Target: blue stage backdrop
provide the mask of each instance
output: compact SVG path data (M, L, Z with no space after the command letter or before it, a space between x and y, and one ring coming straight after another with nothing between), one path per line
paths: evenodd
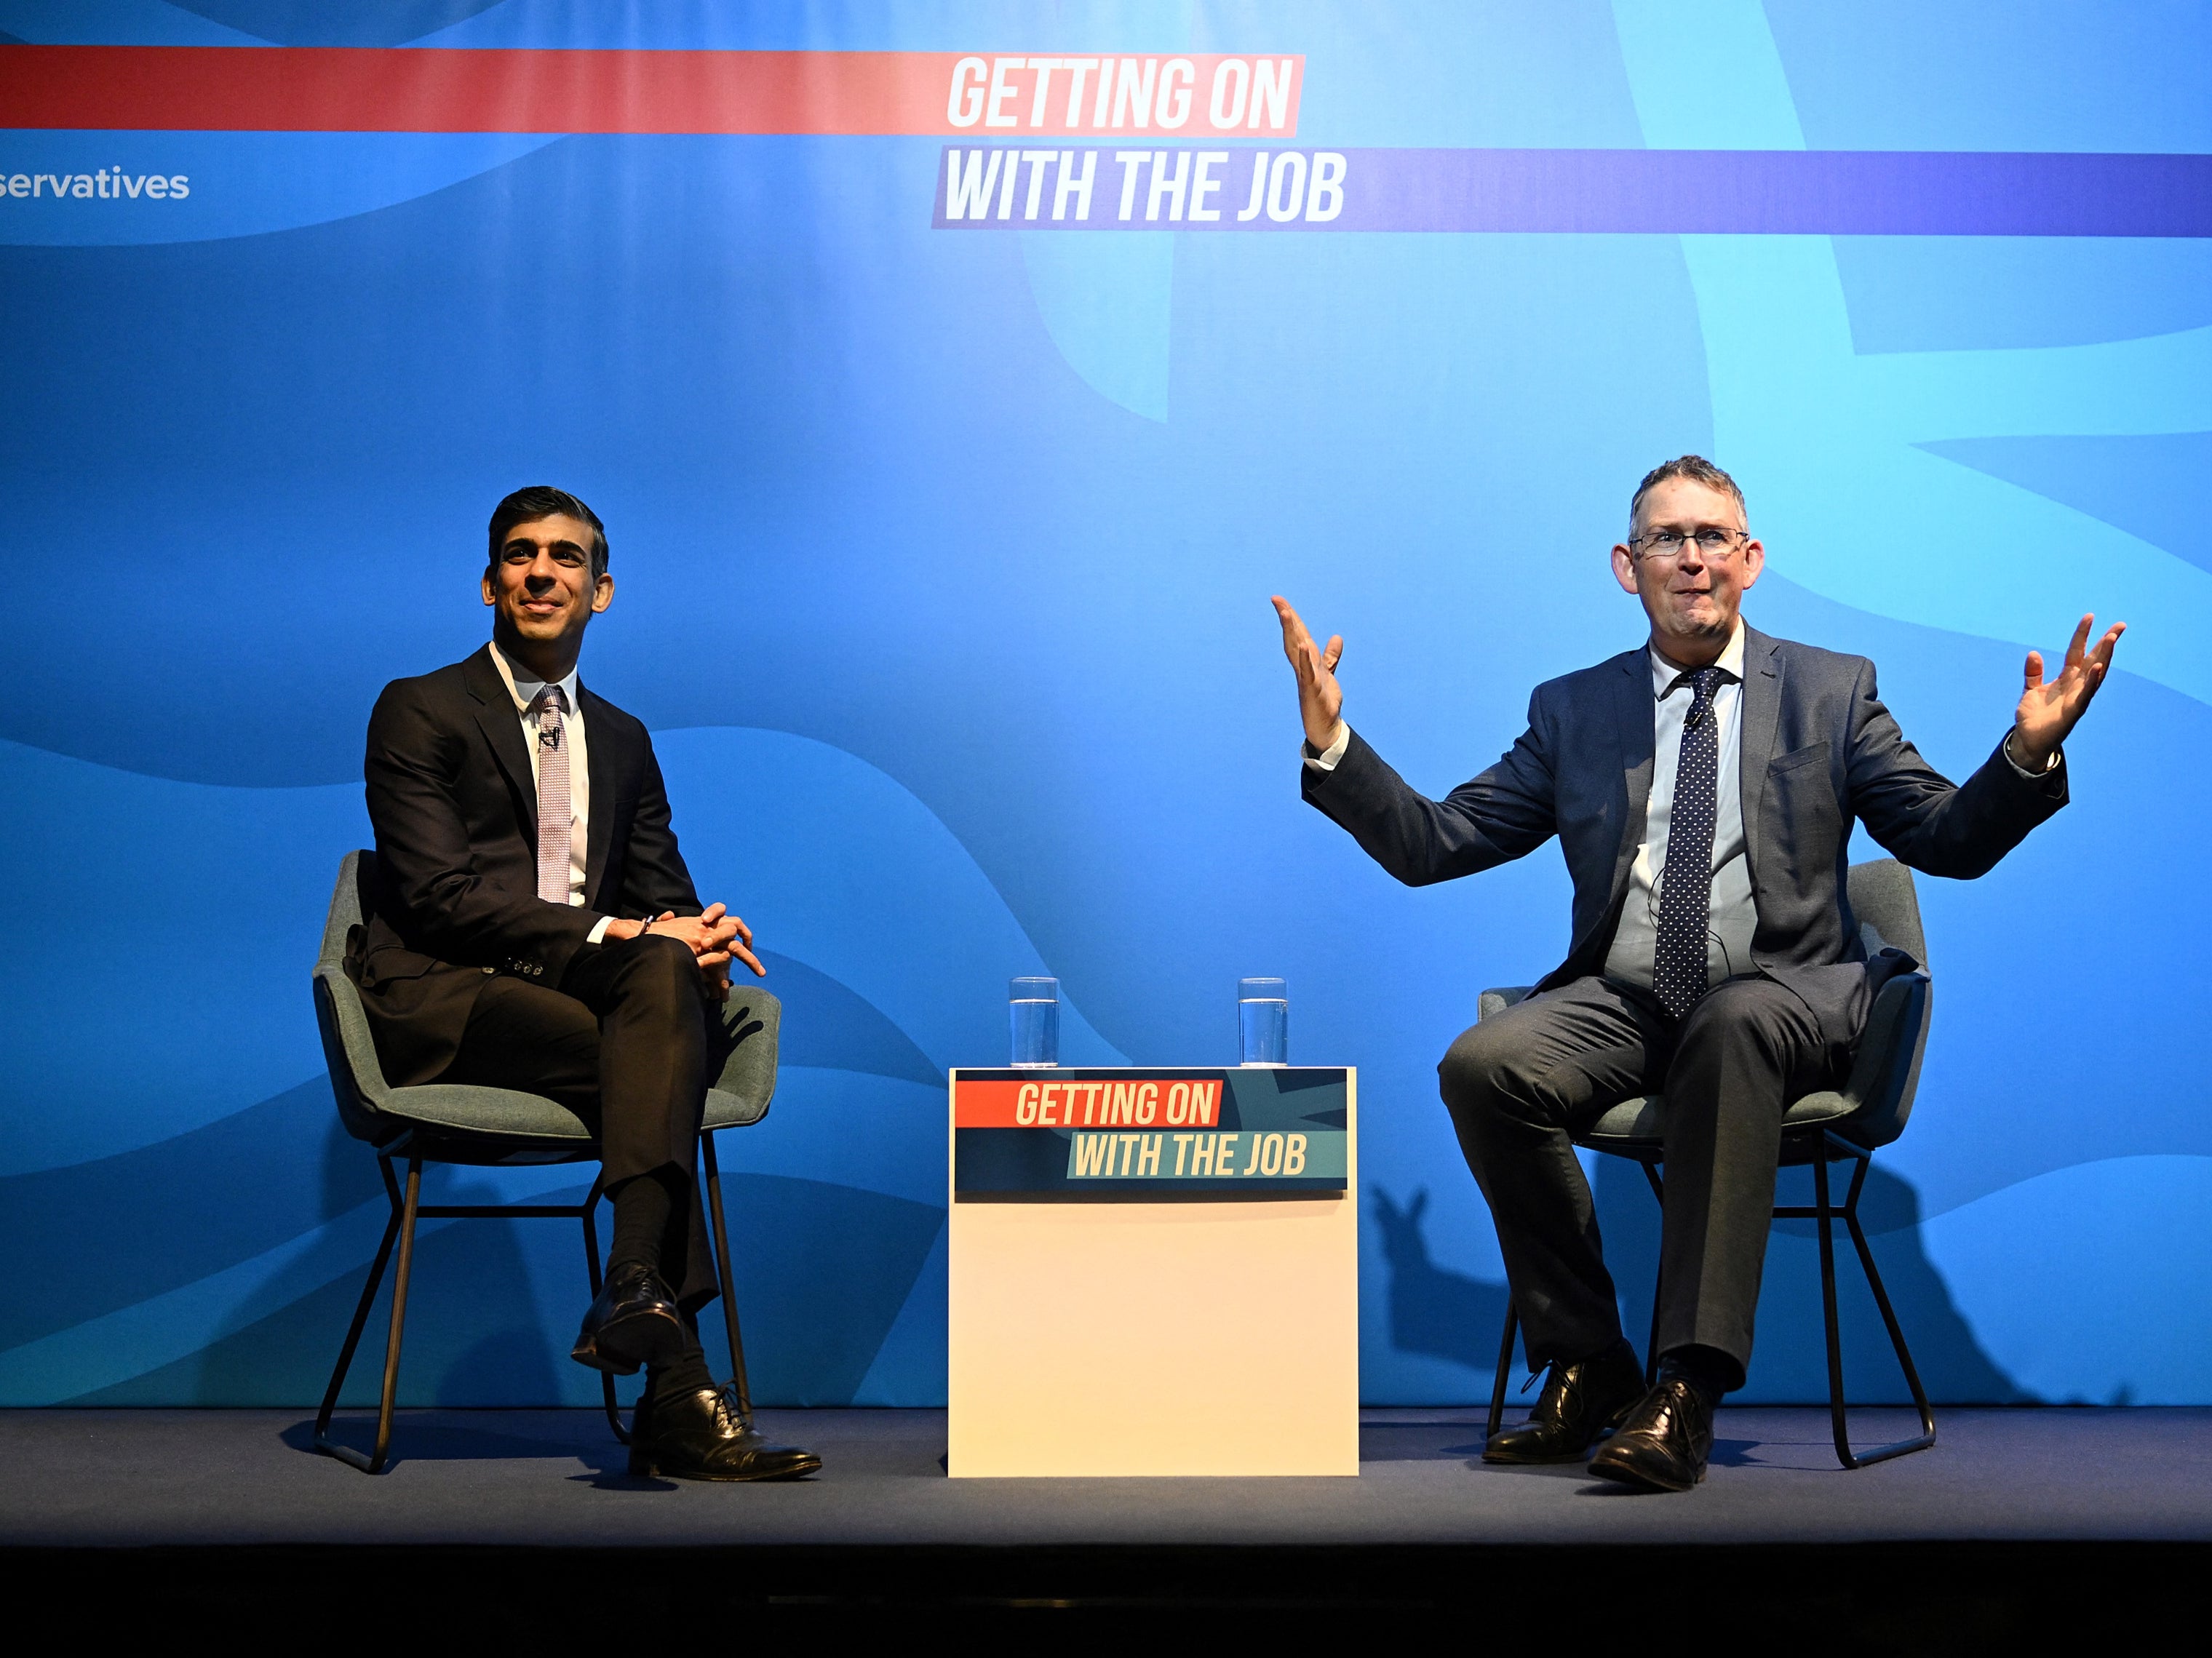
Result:
M317 1396L386 1210L369 1151L339 1132L313 1027L307 976L338 858L362 843L362 732L379 687L476 647L483 522L507 489L554 481L605 515L619 594L590 635L585 678L653 728L692 869L753 923L787 1009L781 1092L765 1126L725 1139L757 1391L773 1402L929 1404L944 1397L945 1067L1002 1060L1009 975L1058 975L1068 1060L1180 1066L1231 1059L1239 975L1287 977L1294 1060L1360 1067L1364 1392L1374 1402L1466 1401L1483 1393L1505 1297L1492 1233L1436 1098L1432 1066L1489 984L1526 982L1563 952L1568 891L1556 853L1449 888L1401 890L1297 797L1295 705L1267 595L1346 635L1350 718L1418 785L1441 793L1511 742L1534 683L1636 643L1642 617L1606 568L1635 478L1664 457L1707 452L1741 479L1771 562L1747 612L1765 630L1871 656L1907 734L1954 777L1982 761L2009 720L2025 646L2055 648L2085 610L2130 623L2117 673L2070 750L2075 804L1981 882L1923 881L1937 1010L1917 1116L1870 1186L1876 1248L1938 1399L2212 1403L2212 1111L2206 1110L2206 839L2212 756L2212 12L2202 4L1814 0L618 5L580 0L0 0L0 531L7 600L0 677L0 1402L300 1403ZM543 1221L427 1226L404 1387L421 1403L588 1402L594 1380L564 1357L585 1292L574 1230ZM1812 1239L1778 1228L1750 1397L1803 1400L1823 1390ZM1648 1309L1656 1226L1633 1169L1594 1174L1631 1330ZM1863 1396L1901 1394L1862 1289L1844 1332ZM574 1169L444 1179L445 1198L580 1190Z

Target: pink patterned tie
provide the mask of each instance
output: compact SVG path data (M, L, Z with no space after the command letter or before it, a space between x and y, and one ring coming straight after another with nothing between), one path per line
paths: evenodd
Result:
M570 896L572 865L571 835L573 812L568 751L562 720L567 699L559 685L548 685L537 700L538 757L537 852L537 896L549 902L568 905Z

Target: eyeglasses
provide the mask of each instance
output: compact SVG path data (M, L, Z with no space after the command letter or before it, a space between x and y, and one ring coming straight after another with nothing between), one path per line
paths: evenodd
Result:
M1656 529L1641 537L1630 537L1627 545L1642 545L1646 556L1669 558L1680 556L1687 541L1694 541L1702 555L1717 558L1734 548L1738 537L1748 539L1747 531L1706 525L1686 537L1678 530L1668 528Z

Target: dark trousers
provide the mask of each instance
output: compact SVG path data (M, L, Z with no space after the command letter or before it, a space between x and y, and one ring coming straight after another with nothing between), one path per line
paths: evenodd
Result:
M661 1248L661 1273L687 1312L713 1299L717 1287L695 1176L696 1140L708 1085L726 1057L720 1021L713 1016L691 950L678 939L650 936L580 950L556 990L504 975L487 981L473 1008L456 1059L441 1080L512 1088L544 1095L573 1109L596 1128L607 1186L673 1168L687 1197L678 1206Z
M1752 977L1717 985L1677 1024L1648 993L1600 978L1584 978L1529 999L1462 1033L1439 1064L1440 1089L1469 1165L1491 1208L1531 1364L1590 1357L1620 1338L1614 1286L1604 1264L1592 1197L1570 1138L1622 1100L1656 1091L1666 1096L1663 1221L1656 1345L1661 1355L1691 1344L1717 1350L1735 1362L1738 1386L1747 1362L1771 1221L1783 1114L1790 1100L1835 1082L1850 1056L1832 1051L1806 1004L1778 983Z

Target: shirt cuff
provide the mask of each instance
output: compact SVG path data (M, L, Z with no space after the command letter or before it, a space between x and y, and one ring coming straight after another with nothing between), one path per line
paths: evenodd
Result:
M1341 761L1347 749L1352 729L1340 719L1331 742L1326 749L1316 750L1310 741L1301 741L1302 756L1306 766L1325 773L1333 771Z
M2001 750L2008 766L2021 778L2031 780L2039 780L2057 768L2063 756L2063 749L2054 750L2045 767L2039 771L2032 771L2020 765L2011 755L2008 733L2001 744Z
M587 934L586 942L595 945L604 943L612 916L602 916Z

